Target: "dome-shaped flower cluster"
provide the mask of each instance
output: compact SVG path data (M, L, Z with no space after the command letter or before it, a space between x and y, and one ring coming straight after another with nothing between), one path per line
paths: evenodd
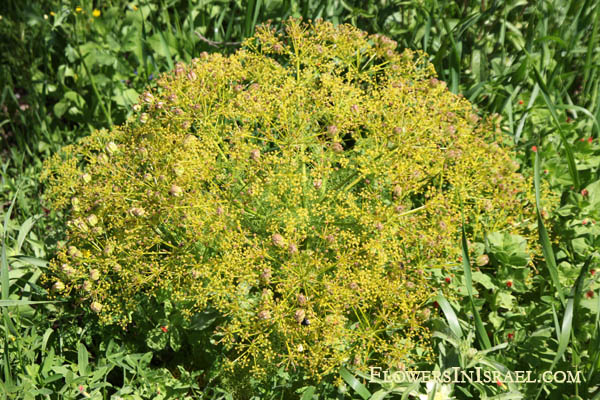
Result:
M396 43L382 36L371 36L350 26L318 22L306 24L291 19L282 35L265 25L232 56L204 55L160 78L158 89L142 94L136 118L110 132L101 130L75 145L67 147L47 163L47 198L68 216L67 243L50 266L60 292L80 296L103 323L129 324L138 304L163 292L189 316L209 307L220 313L223 322L212 333L232 368L260 373L284 365L321 376L337 369L340 364L391 366L410 361L429 336L423 324L430 312L419 312L433 293L427 272L458 260L461 211L477 236L486 230L509 228L515 232L533 210L525 195L527 184L501 144L496 141L493 123L479 120L466 100L449 92L421 53L395 51Z

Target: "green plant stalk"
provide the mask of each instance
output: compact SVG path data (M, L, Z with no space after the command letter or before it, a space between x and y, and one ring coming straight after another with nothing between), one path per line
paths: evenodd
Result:
M81 52L78 44L76 48L78 54L81 60L83 66L86 72L90 79L90 82L95 95L97 98L102 111L109 125L109 128L112 128L113 124L112 119L109 113L106 108L103 100L99 92L95 83L95 80L88 67L84 57Z

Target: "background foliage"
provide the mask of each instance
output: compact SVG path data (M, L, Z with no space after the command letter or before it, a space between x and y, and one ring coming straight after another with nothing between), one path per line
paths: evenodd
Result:
M551 368L584 372L586 380L580 384L526 385L506 389L539 398L598 398L599 344L597 262L600 189L599 177L600 65L598 34L600 7L594 0L486 1L443 2L431 1L164 1L160 2L88 1L50 1L28 2L10 0L0 3L0 131L2 143L1 200L6 220L3 236L6 250L2 271L3 319L2 390L22 397L24 384L51 398L77 396L149 398L185 393L212 398L229 396L216 384L218 372L199 377L177 368L177 354L156 351L146 356L132 355L149 349L123 333L112 332L117 347L113 347L72 304L18 304L14 301L46 301L46 290L36 282L61 232L49 229L54 213L38 201L42 189L38 182L43 160L59 148L97 129L124 122L137 95L154 82L156 75L173 67L177 61L188 61L206 51L233 51L240 40L251 35L257 23L272 19L276 25L289 16L320 17L335 23L349 22L361 29L390 36L402 47L427 50L438 73L452 91L463 94L484 113L500 113L505 142L514 145L523 175L533 176L535 163L540 180L548 181L561 200L556 211L539 208L537 222L544 258L530 260L523 257L523 241L518 237L495 234L482 243L463 242L474 269L458 267L447 283L464 292L464 299L447 304L438 301L442 311L436 323L441 333L439 368L487 361L515 370L543 370ZM298 390L306 400L316 396L369 398L407 389L387 384L364 387L353 375L343 374L346 384L306 387L281 371L263 393L264 398ZM506 387L455 385L454 397L499 393ZM538 272L530 289L518 285L523 263L530 263ZM505 343L506 348L479 355L482 349ZM473 348L470 359L460 358L458 349ZM118 347L129 362L112 356ZM552 227L552 237L546 235L546 226ZM197 388L209 389L202 396ZM8 209L15 196L14 209Z

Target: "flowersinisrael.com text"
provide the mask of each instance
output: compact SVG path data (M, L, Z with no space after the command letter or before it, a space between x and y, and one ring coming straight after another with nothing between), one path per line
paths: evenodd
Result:
M370 367L370 382L400 383L405 382L417 382L415 381L427 382L431 381L439 383L540 383L580 383L582 371L546 371L537 376L531 371L513 371L505 373L498 371L483 370L480 366L466 371L456 367L443 372L435 371L412 371L398 370L390 372L379 367Z

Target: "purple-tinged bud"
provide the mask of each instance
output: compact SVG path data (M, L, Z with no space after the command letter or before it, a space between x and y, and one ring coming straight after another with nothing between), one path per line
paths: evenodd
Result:
M276 233L274 234L273 234L271 238L274 245L278 247L282 247L285 245L283 237L280 234Z
M169 191L170 195L171 195L175 197L180 197L183 195L183 191L182 188L176 185L172 185Z

